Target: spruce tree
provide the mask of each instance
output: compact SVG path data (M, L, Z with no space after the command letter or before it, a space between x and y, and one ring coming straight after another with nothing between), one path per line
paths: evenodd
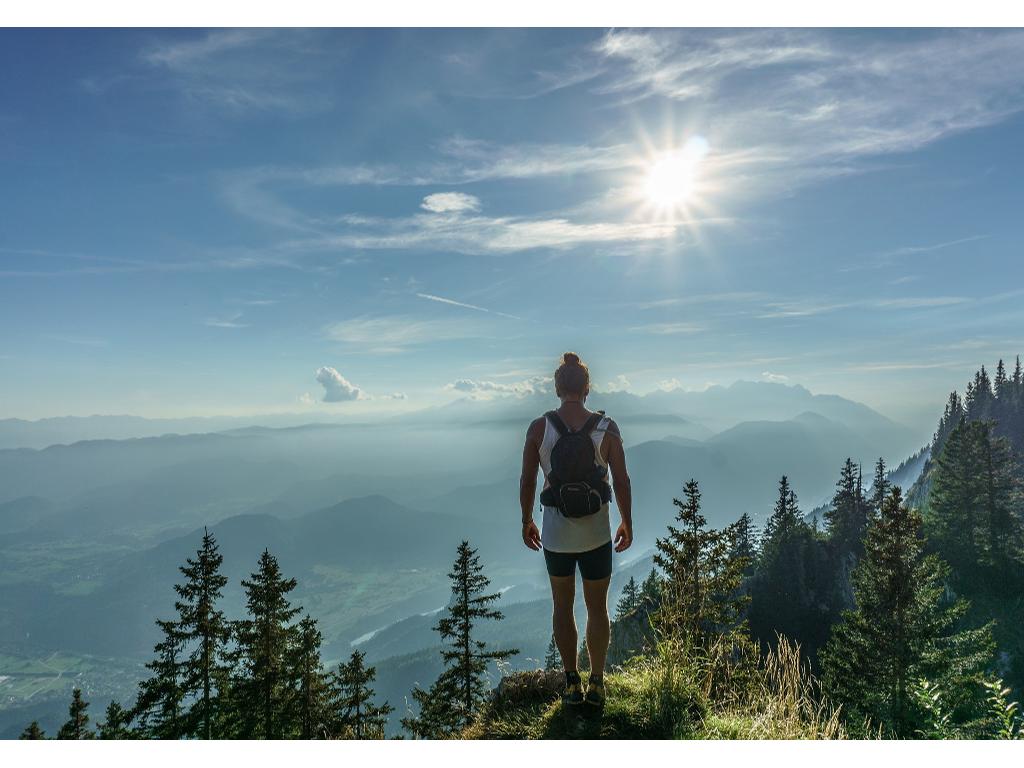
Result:
M835 592L835 576L825 544L804 520L794 491L784 475L780 480L774 509L765 526L760 552L750 587L751 604L748 613L752 633L764 643L774 644L779 633L799 644L811 656L825 641L829 624L836 609L831 599Z
M355 739L376 739L383 738L389 715L395 710L386 701L380 707L374 704L375 691L369 686L376 678L376 668L365 666L365 654L357 649L352 654L348 662L340 664L332 679L333 707L338 714L338 732Z
M74 688L71 703L69 707L69 718L60 728L57 735L57 739L64 740L86 740L93 739L96 735L88 728L89 718L87 711L89 703L83 699L81 688Z
M624 587L616 608L615 619L618 620L631 613L640 605L640 595L639 588L632 574Z
M926 530L935 550L953 566L955 572L964 583L997 592L1015 590L1021 578L1022 534L1019 514L1020 494L1017 462L1007 440L995 436L992 422L962 420L949 435L937 460L927 505Z
M185 641L175 621L157 620L157 625L164 636L154 647L155 658L145 665L152 673L151 677L140 682L138 698L132 714L139 719L140 732L151 738L162 739L179 739L187 732L182 710L185 697L183 655Z
M244 738L278 739L288 735L294 720L294 712L290 706L295 697L289 666L289 653L295 641L296 627L290 623L302 608L290 605L288 595L296 586L296 580L282 576L277 559L265 550L260 559L257 571L241 582L246 594L247 618L236 622L233 628L238 671L232 698L238 713L239 735Z
M223 559L213 536L204 528L204 535L195 559L189 558L180 570L185 579L183 584L174 586L179 598L175 605L179 615L179 631L184 640L194 646L183 667L183 684L186 695L194 699L187 716L187 731L189 735L205 739L215 738L214 727L217 718L214 710L217 704L215 681L219 676L229 636L229 624L217 606L228 579L219 572Z
M883 458L879 457L876 463L874 475L871 490L869 517L873 517L880 514L882 505L889 492L891 484L888 479L886 466Z
M731 526L732 540L730 544L729 557L734 560L741 558L747 562L745 575L749 575L752 571L757 557L758 536L756 528L750 515L744 512L736 522Z
M117 701L111 701L106 708L104 720L97 725L100 740L123 740L132 738L132 733L129 728L132 718L132 711L124 709Z
M298 736L305 740L325 737L329 730L328 701L330 693L320 656L322 637L315 620L306 615L299 623L294 640L294 647L291 652L293 669L292 676L295 682L296 705Z
M544 670L556 670L561 668L561 658L555 641L554 634L552 633L544 660Z
M641 586L640 593L641 600L650 607L658 604L661 599L661 595L662 581L657 572L656 568L653 567L645 579Z
M33 720L24 730L19 737L20 740L42 740L46 738L45 733L40 727L37 721Z
M1006 398L1009 394L1008 387L1009 382L1004 365L1003 360L999 359L996 373L994 381L994 395L997 400Z
M490 606L500 597L499 593L485 593L491 581L485 576L478 556L466 540L458 546L457 558L449 575L452 586L452 599L445 614L434 628L439 634L443 643L442 656L446 668L427 693L417 688L412 695L421 706L421 716L403 719L403 725L416 736L430 738L453 733L469 725L487 692L486 670L490 662L502 660L518 653L517 649L489 650L484 642L472 637L476 622L487 619L500 620L504 614Z
M831 503L824 515L827 535L840 557L852 554L859 557L863 550L863 537L868 518L865 499L864 501L859 469L851 459L847 458L842 468Z
M864 556L854 573L855 610L846 611L820 655L825 687L835 703L843 704L853 721L867 716L875 727L880 724L896 736L912 736L924 717L911 688L916 680L942 681L943 690L955 691L962 703L980 689L980 677L993 651L990 628L960 632L954 630L967 608L963 600L947 606L944 587L949 568L934 555L924 555L920 514L904 504L899 487L892 488L883 503L881 513L868 527Z
M685 502L674 498L679 526L668 525L668 536L657 540L654 560L665 575L662 604L655 615L655 623L663 633L679 640L692 640L697 647L704 647L712 636L731 632L741 624L744 610L749 599L740 589L748 562L744 558L730 559L729 554L734 540L730 532L706 528L706 519L700 512L700 490L697 482L691 479L684 487Z

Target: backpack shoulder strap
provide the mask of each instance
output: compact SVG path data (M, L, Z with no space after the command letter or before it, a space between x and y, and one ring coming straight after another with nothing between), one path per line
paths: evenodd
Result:
M546 418L551 422L560 436L565 436L569 431L568 427L557 413L556 411L552 410L545 414Z
M580 432L584 434L590 435L606 414L604 411L597 411L591 415L581 428Z

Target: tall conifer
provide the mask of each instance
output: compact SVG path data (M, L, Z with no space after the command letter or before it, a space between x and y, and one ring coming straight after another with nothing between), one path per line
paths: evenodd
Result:
M452 586L452 601L434 629L439 633L443 644L442 655L446 668L427 692L417 688L412 695L421 707L421 716L403 719L403 725L415 735L430 738L452 733L469 725L487 692L486 670L491 661L499 661L517 653L517 649L489 650L486 644L473 636L474 627L479 620L501 620L504 614L490 606L500 597L499 593L485 593L491 581L485 576L478 556L466 540L458 546L457 558L449 575Z
M217 704L215 684L219 670L224 664L224 655L230 632L228 623L218 605L227 579L220 571L223 560L214 537L204 528L204 535L195 559L189 558L180 569L185 581L174 588L179 598L175 605L179 615L179 632L186 642L192 645L192 651L185 662L183 672L185 693L194 700L187 716L189 734L204 739L215 738L214 725L217 720L215 710Z
M151 738L162 739L180 739L187 731L182 709L185 696L183 653L185 641L175 621L157 620L157 625L164 636L154 647L155 658L145 665L153 674L140 683L138 698L132 713L139 719L140 732Z
M374 701L375 691L370 687L376 676L376 667L366 667L364 653L356 649L352 654L348 662L340 664L337 671L332 678L333 706L339 717L339 725L338 732L356 739L376 739L383 738L389 715L395 710L386 701L381 705L376 705Z
M60 728L57 735L57 739L64 740L87 740L95 738L95 734L88 728L89 718L87 711L89 704L83 697L81 689L76 687L73 691L71 703L69 707L69 718Z
M947 606L945 599L945 581L949 568L934 555L924 555L919 512L904 505L899 487L892 488L883 503L881 513L868 527L865 555L854 573L855 610L845 611L821 655L823 681L834 702L843 704L853 717L869 716L874 726L882 724L895 736L913 736L922 716L912 692L912 685L918 678L945 682L945 689L963 692L981 688L976 684L991 657L992 643L989 628L956 633L955 628L968 607L961 601Z
M241 583L246 593L247 617L235 623L233 633L237 644L236 652L239 669L233 700L239 711L240 737L276 739L287 736L294 721L294 690L289 659L298 628L290 622L302 609L289 604L288 595L296 586L296 580L282 575L277 559L266 550L260 557L257 571Z

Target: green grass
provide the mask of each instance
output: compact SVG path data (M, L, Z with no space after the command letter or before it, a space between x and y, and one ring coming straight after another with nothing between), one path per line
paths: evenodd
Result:
M757 659L745 678L729 677L731 688L711 696L708 691L722 689L722 679L715 680L705 663L662 648L656 657L635 657L622 668L606 675L607 702L602 710L585 705L566 707L550 696L540 702L529 696L518 701L496 699L482 712L476 723L461 735L469 739L842 739L847 737L836 710L816 696L816 686L794 647L782 643L779 649Z

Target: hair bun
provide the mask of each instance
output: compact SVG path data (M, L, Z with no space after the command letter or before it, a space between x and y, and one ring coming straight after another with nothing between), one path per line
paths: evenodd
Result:
M579 365L581 361L579 357L576 353L572 352L565 352L562 357L562 365Z

